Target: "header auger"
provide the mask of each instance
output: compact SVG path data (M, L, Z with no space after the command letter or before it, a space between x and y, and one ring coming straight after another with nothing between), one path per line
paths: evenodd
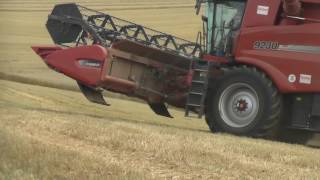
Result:
M172 117L167 108L167 104L186 109L186 117L195 112L200 117L205 115L208 126L214 132L225 132L241 135L260 137L274 137L283 127L320 132L320 1L312 0L197 0L196 5L197 13L200 13L200 7L205 7L203 18L204 29L203 33L198 35L196 43L99 12L84 7L76 4L64 4L56 5L48 19L47 28L56 46L47 46L33 47L34 51L40 56L49 67L70 77L77 81L81 90L90 101L104 105L109 105L103 98L102 91L107 90L140 98L146 101L155 113L167 117Z

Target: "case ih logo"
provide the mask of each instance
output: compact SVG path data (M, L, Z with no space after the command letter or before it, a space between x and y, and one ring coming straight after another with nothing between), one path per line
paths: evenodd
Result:
M254 49L268 49L275 50L279 48L279 44L278 42L266 41L256 41L254 44Z

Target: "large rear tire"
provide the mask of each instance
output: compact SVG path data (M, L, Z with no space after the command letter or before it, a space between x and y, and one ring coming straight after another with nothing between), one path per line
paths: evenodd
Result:
M267 78L265 74L259 71L255 68L250 68L246 66L241 66L228 69L224 69L224 74L213 81L209 81L214 85L208 91L206 111L206 120L209 127L212 132L225 132L240 135L265 138L273 138L277 133L280 123L280 119L282 111L282 97L270 79Z

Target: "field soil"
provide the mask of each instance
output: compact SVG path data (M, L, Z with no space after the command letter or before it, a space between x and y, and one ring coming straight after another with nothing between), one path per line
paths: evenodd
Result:
M74 81L49 69L31 49L30 45L53 44L45 28L47 16L55 4L66 2L62 0L0 0L0 179L189 179L320 179L320 150L308 146L240 137L224 134L212 134L203 120L199 119L185 118L183 112L175 109L169 109L175 119L163 118L154 114L147 105L116 94L106 93L106 100L113 106L105 107L88 102L79 91ZM94 1L80 0L74 2L98 10L193 41L202 24L199 16L195 16L194 0L92 0ZM319 135L312 135L312 139L308 140L309 145L319 145L320 141Z
M176 119L162 118L153 114L145 104L118 99L108 98L108 100L113 106L107 108L89 103L80 93L0 80L0 95L0 179L126 179L157 179L161 178L186 179L278 179L320 179L320 150L298 145L236 137L224 134L211 134L202 120L184 118L182 112L171 110Z

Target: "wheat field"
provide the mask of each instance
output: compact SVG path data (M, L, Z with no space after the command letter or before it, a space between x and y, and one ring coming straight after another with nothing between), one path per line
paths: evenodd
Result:
M195 119L185 119L182 112L171 110L175 120L155 116L145 104L123 100L108 98L112 106L107 108L89 103L80 93L5 81L0 81L0 112L2 116L0 122L0 179L243 179L320 179L320 154L318 149L309 148L301 145L293 145L275 142L236 137L224 134L211 134L203 121Z
M66 2L62 0L0 0L0 179L138 179L296 179L320 179L320 150L307 146L240 137L224 134L212 134L203 120L184 117L184 113L180 110L170 109L175 119L168 119L154 115L146 104L129 100L107 92L106 99L112 106L106 107L93 104L87 101L79 91L74 81L48 69L32 51L30 46L40 44L53 44L45 28L46 19L54 4ZM151 27L193 41L201 27L200 17L195 15L193 0L79 0L73 2ZM319 143L319 139L315 138L307 142L312 145Z

